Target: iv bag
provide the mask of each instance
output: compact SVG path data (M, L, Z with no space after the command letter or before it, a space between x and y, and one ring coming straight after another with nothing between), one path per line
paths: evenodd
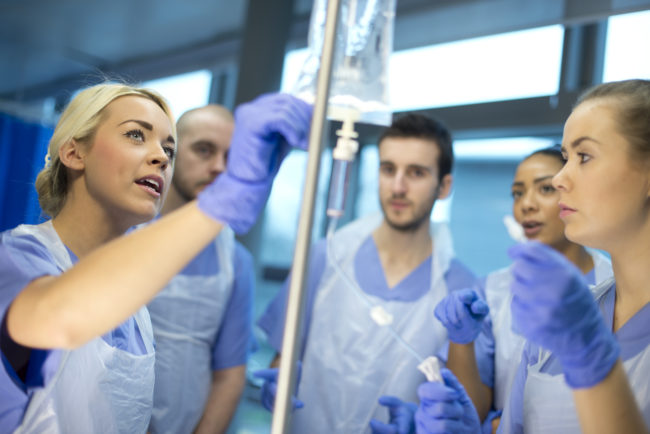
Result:
M387 73L389 56L392 52L393 26L395 11L395 0L341 0L339 24L336 30L328 104L328 119L343 121L353 113L356 122L367 123L386 126L390 125L392 113L388 104L387 89ZM327 0L315 0L310 20L308 56L303 66L292 92L296 96L310 103L315 101L317 78L324 38Z

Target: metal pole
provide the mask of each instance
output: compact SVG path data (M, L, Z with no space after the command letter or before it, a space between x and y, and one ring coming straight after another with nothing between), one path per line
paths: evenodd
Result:
M304 306L304 291L312 230L315 199L318 181L324 128L326 121L326 114L334 49L335 36L338 20L340 0L328 0L324 37L313 115L311 123L307 169L292 269L292 277L289 290L276 398L274 407L271 434L283 434L289 432L292 409L291 393L295 390L296 376L295 371L300 335L302 328L302 313Z

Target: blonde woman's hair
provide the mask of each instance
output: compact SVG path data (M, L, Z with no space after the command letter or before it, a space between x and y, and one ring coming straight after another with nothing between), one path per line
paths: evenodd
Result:
M140 88L125 84L103 83L84 89L72 99L60 117L49 144L44 167L37 176L35 184L42 212L54 218L61 210L66 200L68 188L68 180L66 168L59 158L59 149L65 144L73 140L80 143L91 144L95 134L102 121L106 106L119 97L132 95L146 98L152 100L164 111L171 123L173 136L176 137L175 123L171 110L163 97L153 90Z

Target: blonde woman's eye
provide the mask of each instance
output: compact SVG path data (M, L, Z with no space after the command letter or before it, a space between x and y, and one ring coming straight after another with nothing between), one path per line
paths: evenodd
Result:
M175 148L173 147L164 147L164 151L170 160L173 160L175 156Z
M138 129L134 129L129 131L124 134L128 138L137 140L142 141L144 141L144 134L142 130Z

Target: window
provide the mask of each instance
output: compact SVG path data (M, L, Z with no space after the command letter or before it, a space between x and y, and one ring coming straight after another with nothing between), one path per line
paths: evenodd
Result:
M168 102L173 114L176 119L187 110L207 104L209 100L210 89L212 77L212 72L205 70L191 72L142 83L142 87L150 88L159 92Z
M396 52L391 58L389 76L390 103L394 110L408 110L432 107L449 106L556 94L559 86L564 29L560 26L546 27L484 37Z
M523 137L516 137L512 138L481 139L473 140L454 140L454 154L456 161L468 161L472 160L485 161L505 160L518 162L526 156L539 149L552 146L556 143L553 140L545 138Z
M274 180L272 190L265 209L265 217L263 223L264 242L262 244L260 263L275 265L289 265L292 261L306 174L308 152L292 151L287 156ZM314 209L314 218L312 228L312 234L317 237L321 236L321 229L324 223L326 204L326 196L329 185L331 166L331 151L325 150L321 159L318 184Z
M284 61L283 72L281 83L281 92L291 92L293 87L297 80L303 66L309 54L309 49L307 48L292 50L286 53Z
M514 174L519 163L525 157L536 150L550 146L556 142L552 139L525 137L476 140L458 140L454 142L455 161L454 178L450 226L454 235L454 243L458 256L478 275L483 275L511 263L506 253L508 248L513 242L510 238L503 223L503 217L513 213L513 203L510 193Z
M391 107L396 111L513 99L556 94L559 86L564 29L559 25L544 27L394 52L391 56L388 76ZM282 83L282 91L290 91L308 54L308 48L287 52Z
M650 79L650 35L650 11L644 11L610 17L608 21L608 28L605 52L605 61L603 75L604 82L635 78Z

